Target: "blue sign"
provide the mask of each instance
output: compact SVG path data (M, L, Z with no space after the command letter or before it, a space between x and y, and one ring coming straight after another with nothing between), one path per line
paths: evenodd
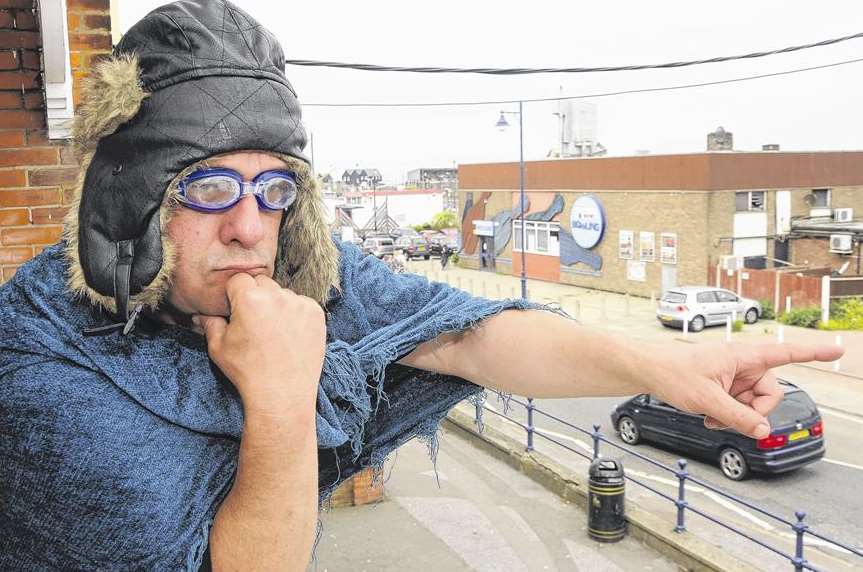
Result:
M578 246L587 249L593 248L602 240L606 226L606 219L603 207L596 197L589 195L585 195L576 200L571 209L570 220L573 238Z

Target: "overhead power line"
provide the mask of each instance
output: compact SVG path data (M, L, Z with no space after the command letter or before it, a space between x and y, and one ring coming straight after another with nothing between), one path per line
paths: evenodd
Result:
M705 82L647 88L639 88L609 92L541 98L506 100L468 101L452 102L440 102L376 103L372 102L364 103L302 103L303 107L348 107L385 108L400 107L404 108L417 107L446 107L512 104L520 101L524 103L545 102L607 97L630 94L679 90L739 82L793 74L863 62L863 58L859 58L821 65L763 74Z
M503 75L517 75L547 73L581 73L631 71L638 70L676 68L715 63L758 58L836 44L863 37L863 32L842 37L830 39L808 44L787 47L779 49L731 56L724 56L698 60L652 64L620 66L562 68L461 68L388 66L368 64L304 60L286 60L286 64L302 66L339 68L366 71L379 71L425 73L461 73Z

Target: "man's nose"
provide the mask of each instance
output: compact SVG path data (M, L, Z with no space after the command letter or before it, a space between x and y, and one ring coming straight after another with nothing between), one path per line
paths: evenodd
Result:
M234 241L239 242L244 248L250 248L254 246L263 238L264 232L262 217L258 204L254 196L248 194L224 214L223 224L220 229L221 239L224 244L229 244Z

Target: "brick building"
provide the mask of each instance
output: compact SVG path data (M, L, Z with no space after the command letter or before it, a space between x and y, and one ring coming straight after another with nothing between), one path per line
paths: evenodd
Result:
M71 188L77 176L77 169L67 142L68 130L65 122L71 117L80 92L80 80L98 58L112 49L109 0L0 0L0 282L8 280L20 265L60 238L62 221L71 197Z
M863 152L710 152L693 154L535 161L525 163L525 269L529 277L646 296L676 285L707 283L708 267L742 265L755 269L803 262L839 266L859 256L859 235L852 236L853 251L831 254L829 240L801 231L803 221L830 221L840 207L863 215ZM459 215L462 221L462 266L520 275L522 258L519 198L519 163L459 165Z

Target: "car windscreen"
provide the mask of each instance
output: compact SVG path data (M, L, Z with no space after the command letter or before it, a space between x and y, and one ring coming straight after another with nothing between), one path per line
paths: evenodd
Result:
M815 416L817 412L816 405L807 394L802 391L796 391L786 394L784 398L776 408L768 416L769 422L773 427L790 425L802 421L810 419Z
M667 292L663 295L662 300L663 302L674 303L682 303L686 301L686 295L682 293L676 292Z

